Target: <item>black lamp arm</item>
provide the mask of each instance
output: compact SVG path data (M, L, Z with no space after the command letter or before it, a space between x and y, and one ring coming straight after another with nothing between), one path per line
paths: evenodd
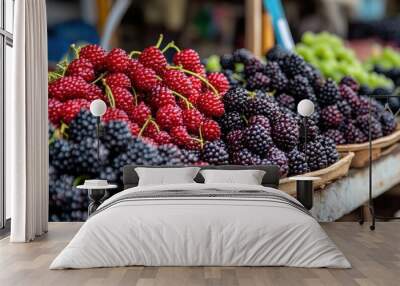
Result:
M313 188L313 181L311 180L298 180L296 183L296 195L297 199L305 208L309 210L312 209L313 205L313 197L314 193Z

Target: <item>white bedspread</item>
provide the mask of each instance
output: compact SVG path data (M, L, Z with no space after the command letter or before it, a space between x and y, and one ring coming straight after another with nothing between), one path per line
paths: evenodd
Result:
M134 265L157 266L199 266L203 265L226 266L280 266L350 268L350 264L322 229L315 219L291 205L257 198L213 197L158 198L116 201L134 192L145 191L184 190L220 190L261 190L286 197L293 201L298 201L279 190L253 185L201 184L181 184L176 185L137 187L126 190L105 201L99 209L103 210L89 218L69 244L51 264L50 269L108 267Z

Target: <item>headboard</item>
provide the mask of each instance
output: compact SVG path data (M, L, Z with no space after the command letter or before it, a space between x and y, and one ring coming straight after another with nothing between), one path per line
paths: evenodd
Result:
M279 175L279 167L275 165L257 165L253 166L233 165L220 165L216 166L206 166L200 167L202 170L207 169L235 170L262 170L266 172L264 176L262 181L262 185L267 187L278 188L280 176ZM144 166L132 165L128 165L123 168L123 179L124 189L135 187L138 185L139 178L135 170L136 167L146 167L169 168L183 168L188 166ZM196 176L195 181L198 183L203 183L204 179L200 173Z

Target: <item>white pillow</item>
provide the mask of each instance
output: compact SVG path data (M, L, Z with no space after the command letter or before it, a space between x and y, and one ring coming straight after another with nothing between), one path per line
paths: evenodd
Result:
M194 180L200 169L199 167L194 167L172 168L150 168L138 167L134 169L138 175L139 179L138 186L159 185L172 184L176 184L195 183Z
M204 178L205 184L212 183L227 183L240 184L257 185L261 185L264 176L266 172L261 170L227 170L209 169L199 171Z

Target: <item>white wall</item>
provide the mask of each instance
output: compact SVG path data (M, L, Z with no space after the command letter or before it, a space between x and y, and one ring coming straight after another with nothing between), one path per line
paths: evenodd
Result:
M8 100L12 93L12 82L11 78L13 71L13 59L12 48L8 46L6 46L6 53L5 60L6 58L5 64L6 62L5 73L5 108L7 113L8 107L8 103L7 105ZM6 205L5 203L6 211L6 219L11 218L11 194L10 189L7 185L7 172L8 171L5 171L5 189ZM8 131L10 127L11 129L10 123L6 121L5 134L6 138L7 136L7 129ZM5 166L5 170L8 170L7 169L7 165L6 154L4 155L6 162Z
M5 113L7 113L9 100L12 93L12 85L13 64L14 62L13 57L12 48L6 45L5 56L5 77L4 81L5 87ZM14 0L5 0L5 28L8 32L13 33L13 29L14 25L13 21L14 19L13 15L14 13ZM5 172L5 209L6 219L11 218L11 197L10 188L7 187L7 159L6 161L7 154L7 150L5 150L4 158L5 162L4 170ZM5 134L5 140L7 140L7 129L12 128L6 119Z

